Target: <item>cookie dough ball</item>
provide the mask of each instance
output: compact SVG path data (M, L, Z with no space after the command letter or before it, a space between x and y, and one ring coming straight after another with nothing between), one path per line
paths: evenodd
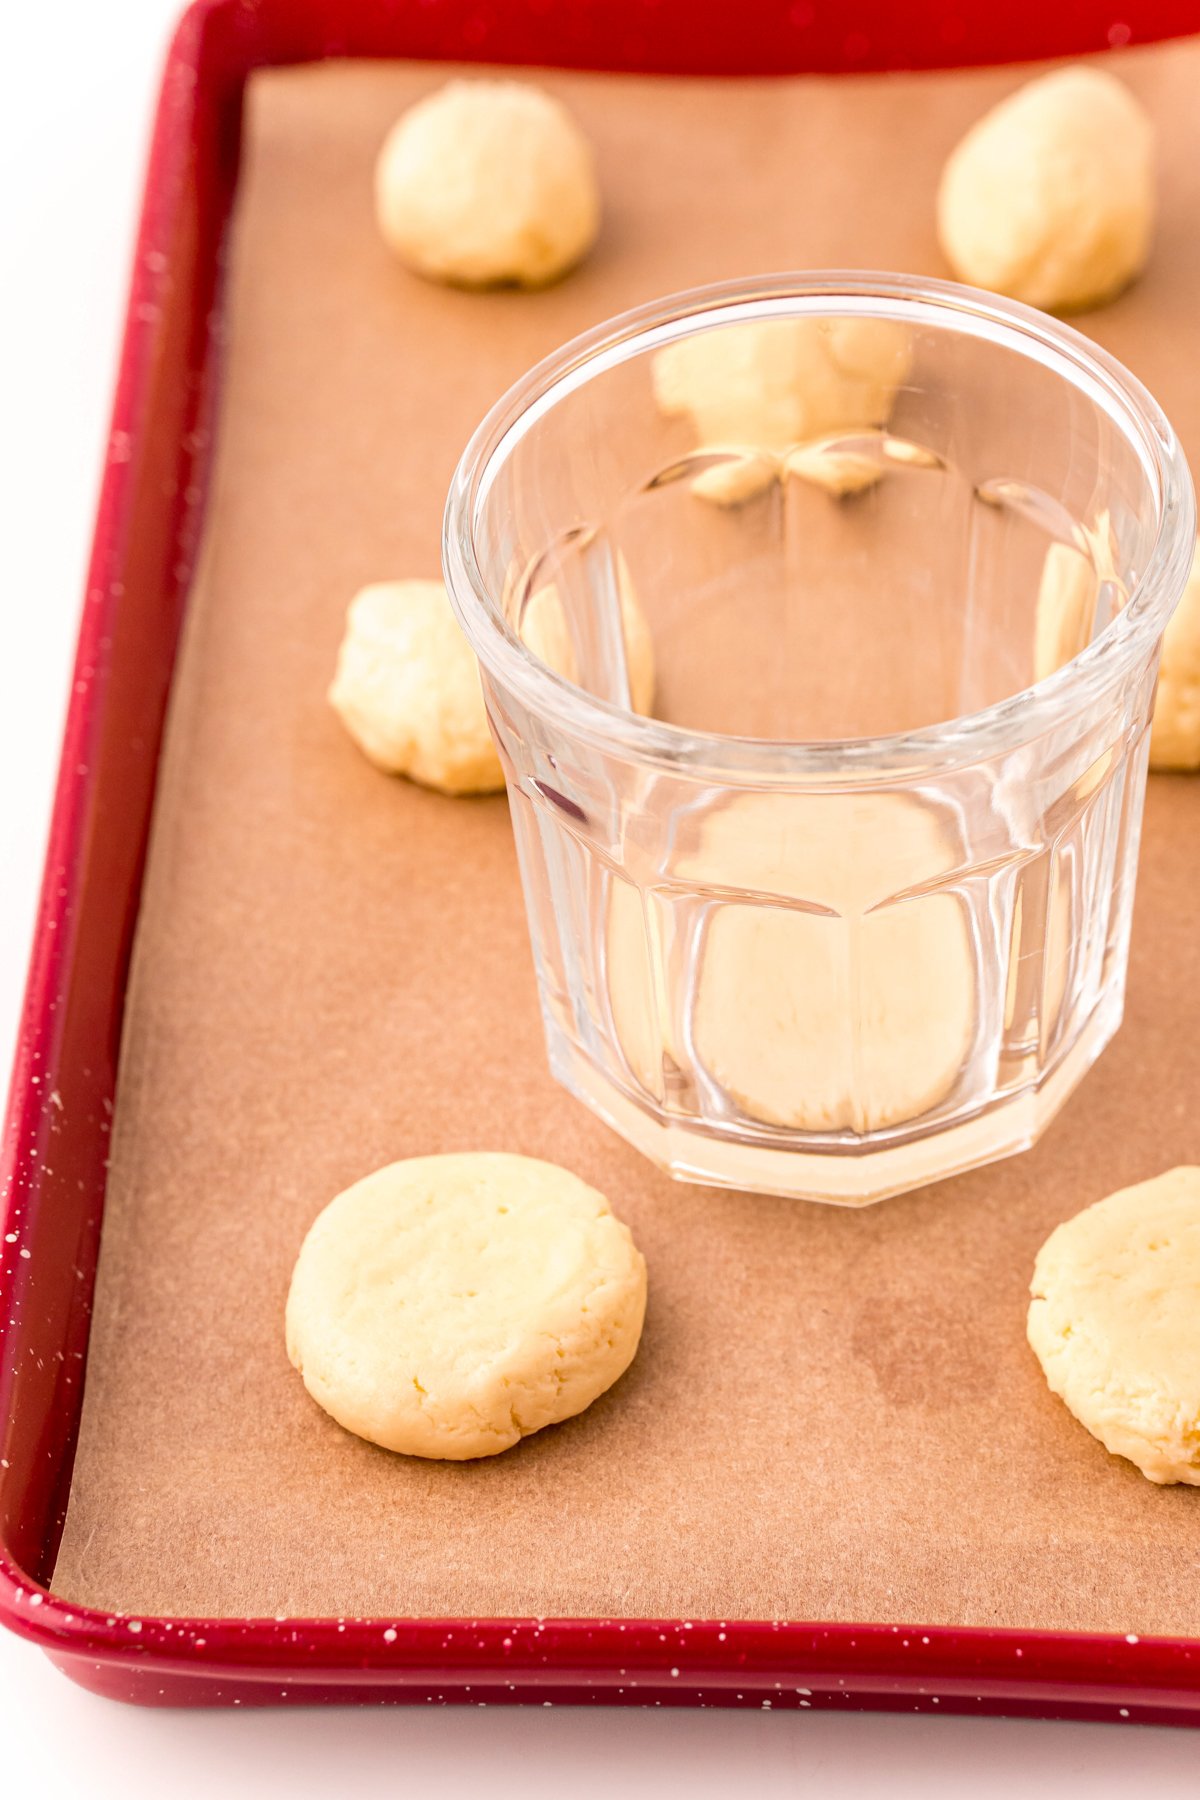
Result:
M534 288L552 281L578 262L594 242L599 222L599 195L591 148L565 109L547 93L529 84L508 80L456 80L413 106L394 126L380 152L374 179L378 228L391 249L421 275L474 288L510 283Z
M457 621L442 581L413 580L369 584L351 603L329 700L353 739L377 767L455 795L497 791L505 787L503 769L490 732L476 658ZM556 586L551 583L530 597L521 632L535 654L569 680L578 682L577 662ZM648 713L652 705L655 675L653 643L646 617L622 568L621 601L628 674L634 709Z
M942 249L960 279L1051 311L1084 308L1114 296L1142 270L1149 250L1155 206L1153 130L1144 109L1119 79L1098 68L1075 66L1033 80L984 116L959 143L945 166L938 197L938 231Z
M907 330L892 321L846 317L831 319L783 319L719 328L669 344L655 359L653 374L655 399L663 414L689 417L701 447L742 453L699 474L692 484L695 494L720 504L737 505L770 487L780 474L780 459L794 447L833 435L885 425L911 363ZM833 469L827 446L817 468Z
M1037 1254L1026 1333L1052 1391L1111 1453L1130 1459L1151 1482L1200 1484L1200 1168L1185 1166L1115 1193L1058 1227Z
M426 1458L462 1460L497 1454L537 1430L582 1412L628 1368L638 1348L647 1297L645 1260L603 1196L556 1165L516 1155L478 1153L434 1156L397 1162L356 1183L328 1204L308 1232L295 1267L286 1308L286 1350L311 1396L343 1427L387 1449Z
M455 618L442 581L410 580L372 584L361 590L351 603L329 699L354 741L377 767L451 794L483 793L504 787L503 771L490 733L476 659Z
M1200 549L1198 545L1186 589L1165 631L1150 745L1150 767L1161 770L1195 770L1200 768Z
M556 583L550 583L534 592L525 606L520 628L522 639L538 658L567 679L579 685L578 662ZM621 616L630 699L634 712L649 714L653 705L655 685L655 661L652 635L643 610L634 593L627 569L622 562L619 579Z

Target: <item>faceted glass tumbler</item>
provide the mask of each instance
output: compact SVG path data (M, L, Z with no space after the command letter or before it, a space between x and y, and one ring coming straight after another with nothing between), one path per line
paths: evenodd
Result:
M652 1160L684 1179L859 1205L1030 1146L1114 1033L1121 1018L1151 715L1162 632L1184 585L1196 530L1191 486L1178 444L1155 403L1126 371L1075 332L1029 309L949 284L858 274L784 277L693 292L632 313L568 345L500 400L466 450L448 500L443 557L452 604L477 656L509 794L551 1065L558 1078Z

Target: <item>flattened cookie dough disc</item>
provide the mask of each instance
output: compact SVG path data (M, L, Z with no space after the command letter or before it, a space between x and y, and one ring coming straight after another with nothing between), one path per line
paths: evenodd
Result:
M671 991L687 979L680 962L685 953L673 915L643 901L625 881L611 884L606 935L606 973L613 1023L631 1072L643 1088L661 1100L663 1058L697 1066L752 1119L804 1130L877 1130L918 1117L948 1097L970 1053L977 1007L971 938L961 903L950 893L904 893L935 881L950 869L958 853L936 813L905 796L753 796L706 813L693 843L676 847L671 873L709 886L757 893L756 903L723 900L708 909L689 997Z
M713 902L699 943L686 1022L661 1003L679 980L680 945L668 926L649 941L636 891L614 885L606 941L609 992L615 1026L633 1074L650 1093L660 1094L662 1055L697 1066L751 1118L791 1128L864 1133L915 1119L947 1099L970 1054L977 1009L973 945L962 905L954 894L917 891L944 877L959 855L942 817L905 795L742 796L704 816L696 843L676 849L671 873L730 893L742 888L757 899ZM654 961L670 961L674 977L656 985Z
M1051 1389L1110 1452L1130 1459L1151 1482L1200 1484L1200 1167L1183 1166L1107 1197L1058 1227L1044 1243L1035 1264L1026 1332Z
M935 893L852 922L773 907L726 906L716 911L704 948L694 1019L695 1048L707 1069L746 1114L767 1123L808 1130L871 1132L917 1118L945 1099L966 1063L973 1015L973 974L970 947L960 904L955 897Z
M387 1166L338 1195L317 1218L301 1248L286 1306L287 1352L313 1398L345 1428L388 1449L427 1458L461 1460L497 1454L532 1432L581 1412L625 1372L638 1347L646 1301L646 1266L627 1228L614 1217L605 1198L562 1167L517 1155L474 1153L412 1159Z

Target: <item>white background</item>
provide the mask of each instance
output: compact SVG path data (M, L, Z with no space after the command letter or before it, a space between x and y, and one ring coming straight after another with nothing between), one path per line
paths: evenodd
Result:
M0 1632L0 1787L6 1796L86 1792L96 1800L154 1788L175 1796L297 1796L435 1787L442 1800L485 1792L498 1796L641 1797L675 1789L696 1796L726 1796L737 1786L755 1800L781 1795L894 1796L1005 1796L1029 1783L1061 1800L1126 1794L1136 1787L1165 1797L1197 1794L1199 1738L1177 1730L861 1715L448 1709L186 1714L144 1712L95 1699L69 1685L36 1651ZM28 0L6 13L0 101L0 568L0 1059L7 1065L22 984L112 379L149 108L176 0Z

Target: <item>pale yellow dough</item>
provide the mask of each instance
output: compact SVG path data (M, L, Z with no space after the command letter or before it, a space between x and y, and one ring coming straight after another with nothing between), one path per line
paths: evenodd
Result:
M348 609L346 629L328 699L353 739L376 766L452 795L497 791L504 786L504 773L489 728L477 661L456 619L442 581L410 580L371 584L358 593ZM569 680L577 679L576 661L556 588L551 584L535 593L526 607L521 633L535 654ZM622 581L621 602L628 671L635 710L649 711L654 696L654 646L645 616L625 575Z
M353 739L376 766L453 795L493 791L504 787L503 771L489 729L476 659L454 615L442 581L411 580L369 584L351 602L329 700Z
M614 1217L604 1197L560 1166L516 1155L475 1153L418 1158L386 1166L340 1194L321 1212L304 1241L293 1276L286 1309L287 1352L312 1398L345 1428L387 1449L425 1458L463 1460L497 1454L533 1432L582 1412L628 1368L638 1348L646 1304L646 1267L627 1228Z
M1165 631L1150 743L1150 765L1162 770L1195 770L1200 768L1200 546L1196 547L1187 587Z
M1131 1460L1151 1482L1200 1484L1200 1167L1183 1166L1107 1197L1058 1227L1043 1245L1035 1264L1026 1332L1051 1389L1110 1452Z
M737 452L736 459L704 470L692 481L693 493L717 504L738 505L771 487L781 474L783 456L801 446L814 446L809 457L793 458L792 472L838 493L856 492L878 476L878 468L859 454L813 443L836 434L870 430L888 422L898 388L908 375L911 357L907 331L889 320L846 318L834 319L783 319L729 326L677 341L657 354L653 372L655 398L662 413L689 417L701 448Z
M1123 83L1105 70L1074 65L1033 80L991 110L970 129L946 162L938 197L938 230L942 249L960 279L1052 311L1089 307L1114 295L1140 272L1149 253L1155 209L1154 134L1147 113Z
M379 230L392 250L420 274L450 283L476 287L513 283L533 288L554 280L581 259L595 240L601 212L592 149L563 105L532 84L508 80L456 80L417 103L393 127L380 152L374 181Z
M865 1133L916 1118L948 1097L969 1056L976 1015L974 960L966 915L954 894L914 892L946 875L957 859L952 839L935 811L901 795L749 795L706 816L696 846L676 854L673 875L717 889L751 889L773 904L726 899L711 905L689 978L673 915L653 904L645 914L635 888L613 882L607 930L609 993L614 1025L633 1074L650 1093L661 1094L663 1054L685 1067L693 1060L753 1119L794 1129ZM690 1004L669 1005L691 982Z

